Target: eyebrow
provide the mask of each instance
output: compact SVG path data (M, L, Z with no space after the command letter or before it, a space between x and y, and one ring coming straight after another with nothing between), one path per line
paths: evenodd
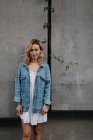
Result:
M40 50L37 48L33 49L30 50Z

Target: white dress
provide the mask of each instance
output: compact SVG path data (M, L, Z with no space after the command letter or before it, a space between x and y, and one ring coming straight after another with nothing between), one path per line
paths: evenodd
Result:
M34 113L32 112L33 98L34 94L33 96L34 91L34 87L35 83L36 72L34 72L30 70L30 84L31 82L30 86L31 84L30 89L30 107L28 112L23 112L21 116L20 114L20 117L23 121L25 123L30 123L32 125L37 125L37 123L40 123L47 122L47 114L42 115L39 113Z

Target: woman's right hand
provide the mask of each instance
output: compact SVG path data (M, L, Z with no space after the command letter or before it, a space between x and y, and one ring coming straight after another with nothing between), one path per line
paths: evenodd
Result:
M20 114L18 115L22 114L22 106L23 105L19 104L17 105L16 106L16 110L17 114Z

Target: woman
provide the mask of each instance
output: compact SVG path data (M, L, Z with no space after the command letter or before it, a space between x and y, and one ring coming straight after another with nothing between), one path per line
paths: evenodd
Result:
M32 127L33 125L34 135L34 139L37 140L41 140L41 136L42 124L43 122L47 122L47 114L51 103L50 99L50 95L51 79L50 72L48 64L42 61L44 53L43 52L43 47L40 42L40 41L36 39L32 39L28 46L26 48L24 55L23 54L25 62L19 64L18 69L16 74L15 83L15 91L14 100L16 103L16 111L19 115L22 121L23 136L22 140L30 140L31 136Z

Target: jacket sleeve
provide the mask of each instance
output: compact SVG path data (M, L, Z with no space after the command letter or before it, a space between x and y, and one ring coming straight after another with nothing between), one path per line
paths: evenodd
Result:
M50 105L51 103L50 99L51 97L51 79L50 70L48 64L46 64L46 70L45 68L46 76L45 87L44 91L44 95L43 100L44 100L44 104Z
M15 92L13 101L16 102L21 102L21 94L20 90L21 92L20 83L20 63L19 65L16 73L15 82Z

